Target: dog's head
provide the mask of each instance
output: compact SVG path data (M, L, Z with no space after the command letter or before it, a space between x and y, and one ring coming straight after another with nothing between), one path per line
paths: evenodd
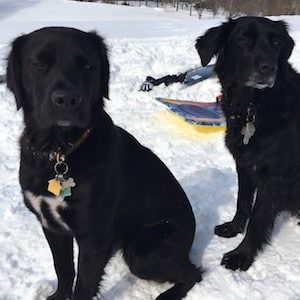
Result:
M47 27L19 37L12 44L12 49L8 57L7 78L7 86L14 93L18 109L23 107L25 118L33 119L39 128L64 127L74 127L83 128L88 127L92 120L93 112L103 107L103 97L108 98L109 66L106 47L102 38L94 32L84 32L76 29L60 27Z
M286 23L282 21L272 21L268 19L260 17L243 17L233 20L232 19L218 27L209 29L205 34L197 39L196 43L196 47L201 59L202 65L207 65L213 56L217 55L216 71L222 82L227 76L240 85L258 89L271 88L274 86L278 70L286 65L288 59L291 55L294 43L288 32Z

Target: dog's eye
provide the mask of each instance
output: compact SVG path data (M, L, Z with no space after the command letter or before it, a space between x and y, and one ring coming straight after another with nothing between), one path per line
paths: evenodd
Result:
M272 45L276 47L279 46L279 41L277 40L273 40L272 43Z
M83 68L86 70L89 70L93 67L89 64L84 64Z
M92 69L92 65L88 62L86 58L81 56L77 56L75 59L75 63L79 69L87 71Z
M239 39L240 43L244 45L247 45L251 44L251 40L249 36L245 35L241 35Z

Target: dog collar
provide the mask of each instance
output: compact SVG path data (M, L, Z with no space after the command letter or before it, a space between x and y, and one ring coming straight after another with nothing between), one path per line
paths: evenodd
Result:
M62 156L64 155L65 157L69 155L73 152L86 140L89 135L91 130L90 129L86 129L78 140L74 143L68 143L68 149L64 152L60 147L55 150L47 151L42 151L50 144L46 144L42 146L39 150L37 150L32 146L30 144L30 139L28 138L25 139L25 144L24 148L29 151L30 151L33 156L38 157L42 159L48 159L49 161L53 161L56 159L56 155L59 154Z
M86 129L83 133L81 137L74 143L68 143L69 148L64 154L61 148L59 148L56 150L51 151L49 154L49 161L53 161L59 157L64 157L64 159L69 155L72 153L86 140L90 133L90 129Z

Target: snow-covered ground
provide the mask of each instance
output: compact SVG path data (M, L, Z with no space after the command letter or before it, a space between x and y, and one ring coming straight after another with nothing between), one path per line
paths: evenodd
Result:
M158 87L148 94L138 91L140 84L147 75L159 76L179 72L201 64L194 48L194 39L208 28L225 20L221 17L214 19L208 14L202 20L179 13L150 8L129 7L90 3L73 2L64 0L0 0L0 57L5 58L11 40L21 34L43 26L71 26L86 30L95 29L106 38L110 53L111 69L110 101L106 102L106 108L116 123L135 135L139 141L151 148L169 167L183 186L191 201L197 221L197 229L191 257L195 264L202 265L206 271L202 282L195 286L185 299L252 299L292 299L300 299L300 229L295 218L284 215L278 219L273 236L273 241L257 259L247 273L227 271L220 264L223 253L233 249L243 238L223 239L213 235L213 229L216 224L231 219L234 213L237 184L234 162L224 146L222 133L207 135L199 133L188 127L181 128L173 123L164 106L154 101L155 96L175 97L182 99L212 101L221 89L215 78L185 89L179 84ZM1 84L0 92L0 300L24 300L43 299L55 288L55 275L49 249L36 219L23 205L18 182L18 137L22 128L21 112L16 112L13 96ZM170 285L153 283L138 279L130 274L118 253L109 263L102 291L103 298L107 300L152 300ZM290 61L300 71L300 16L275 18L290 22L291 34L297 43ZM5 65L4 59L1 64L0 71L4 71Z

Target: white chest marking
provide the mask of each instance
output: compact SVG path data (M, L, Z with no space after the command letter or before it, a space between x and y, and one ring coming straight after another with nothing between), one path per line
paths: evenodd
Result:
M62 201L64 197L57 197L37 196L33 194L33 193L29 191L25 191L24 194L26 198L34 210L36 214L40 217L41 222L44 227L49 228L49 223L46 217L43 213L41 207L43 203L46 203L49 210L50 216L54 221L60 225L66 230L70 231L70 229L66 223L63 220L59 212L59 209L66 209L68 206L66 202Z

